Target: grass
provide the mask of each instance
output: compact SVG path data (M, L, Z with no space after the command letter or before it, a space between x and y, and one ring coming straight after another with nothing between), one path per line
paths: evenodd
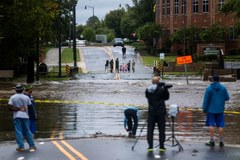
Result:
M58 66L53 66L53 67L48 69L50 70L47 75L43 75L42 74L41 79L45 80L56 81L63 80L67 80L71 77L66 73L66 67L64 66L61 67L61 78L57 77L59 76L59 70ZM80 67L78 73L82 73L82 71Z
M61 56L62 60L62 63L72 63L73 61L73 49L71 48L64 48L62 52L62 58ZM79 51L77 48L77 61L80 61Z
M155 61L159 61L158 62L160 61L160 57L152 56L142 56L142 58L144 65L149 66L153 66ZM164 61L169 62L174 62L176 60L176 56L165 56Z

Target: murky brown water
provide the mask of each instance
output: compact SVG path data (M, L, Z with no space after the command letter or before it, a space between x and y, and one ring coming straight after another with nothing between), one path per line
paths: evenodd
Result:
M65 138L76 138L100 136L120 136L127 135L123 127L123 113L124 107L109 106L101 104L83 104L85 105L74 104L68 105L64 104L37 104L37 109L39 118L37 121L37 130L36 139L49 139L51 136L56 137L62 136ZM204 142L208 140L208 129L205 125L205 116L202 112L196 111L190 111L182 110L179 114L175 121L175 133L178 140L189 140L193 141ZM12 113L7 110L7 105L2 103L0 106L0 141L7 141L14 140L14 134L12 122ZM225 142L229 144L240 144L240 140L239 136L240 130L240 126L239 115L227 114L226 115ZM146 119L146 111L142 110L142 115L141 117L137 135L138 135ZM167 136L171 136L171 131L170 127L171 123L171 119L168 119L167 124ZM146 137L146 129L145 127L141 135L141 136ZM157 136L157 131L154 132Z

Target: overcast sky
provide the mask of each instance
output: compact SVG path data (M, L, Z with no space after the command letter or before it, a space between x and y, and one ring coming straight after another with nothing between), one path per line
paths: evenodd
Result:
M84 25L90 16L91 17L93 14L93 9L91 8L84 9L86 5L93 7L94 7L94 15L98 17L100 20L103 19L104 19L105 15L111 11L111 10L115 10L120 8L119 5L120 3L123 8L127 4L131 6L132 6L132 0L78 0L78 3L76 9L76 22L78 25L80 24Z

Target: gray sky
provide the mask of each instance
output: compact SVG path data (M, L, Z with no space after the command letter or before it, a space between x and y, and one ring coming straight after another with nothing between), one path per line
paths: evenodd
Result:
M83 24L84 25L90 16L91 17L93 14L93 9L91 8L84 9L86 5L93 7L94 7L94 15L98 17L100 20L105 18L103 17L112 10L114 10L119 9L119 5L120 3L123 8L127 4L131 6L132 6L132 0L78 0L78 3L76 9L76 22L79 26L79 24Z

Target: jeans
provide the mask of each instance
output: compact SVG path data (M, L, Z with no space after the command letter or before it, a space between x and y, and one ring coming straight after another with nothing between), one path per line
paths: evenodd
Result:
M29 128L29 119L21 118L15 118L14 121L14 126L15 130L16 140L17 143L19 148L24 148L24 137L25 137L27 142L29 145L29 147L34 147L35 145L33 140L33 136Z
M132 131L132 135L136 136L134 135L136 135L136 131L138 126L138 120L137 111L131 109L127 109L125 110L125 114L127 121L128 131ZM132 124L132 119L134 122L134 124Z

